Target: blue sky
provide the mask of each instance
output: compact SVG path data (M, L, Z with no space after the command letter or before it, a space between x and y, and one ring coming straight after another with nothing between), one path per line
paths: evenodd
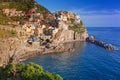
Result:
M45 7L52 12L63 10L74 12L74 13L79 14L85 25L85 26L90 27L120 27L120 1L118 0L36 0L37 2Z

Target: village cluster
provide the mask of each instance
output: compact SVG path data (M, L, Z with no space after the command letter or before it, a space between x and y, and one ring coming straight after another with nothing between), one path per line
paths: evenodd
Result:
M71 20L72 19L75 21L73 22L80 23L80 18L79 16L74 14L70 12L62 11L54 13L53 14L49 13L45 15L41 14L42 13L37 13L35 9L32 9L25 12L21 11L17 11L16 9L4 9L2 10L5 15L9 17L24 16L25 16L29 17L29 21L25 22L22 26L22 35L26 35L29 36L28 42L34 42L42 40L43 42L46 41L50 42L54 39L53 38L59 30L68 30L69 28L69 24L72 23ZM16 23L19 24L19 22Z
M23 11L18 11L14 8L12 9L3 9L2 11L6 16L11 17L20 16L24 16L24 15Z

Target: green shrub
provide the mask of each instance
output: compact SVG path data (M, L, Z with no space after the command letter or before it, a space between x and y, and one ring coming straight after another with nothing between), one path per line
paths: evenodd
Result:
M80 21L80 25L84 25L82 21Z
M6 38L13 37L17 37L18 35L16 30L11 30L1 29L0 27L0 38Z
M73 26L69 26L69 30L72 30L78 33L84 33L85 31L85 27L80 25L75 25Z
M43 67L33 63L26 64L22 63L18 63L20 64L10 64L8 65L4 68L0 67L0 80L63 80L63 78L59 75L54 73L46 72L43 70Z
M1 25L6 24L9 22L12 22L12 19L9 18L0 12L0 24L3 24Z
M10 36L11 37L17 37L17 33L16 30L12 30L9 32Z
M75 21L75 19L71 18L70 19L71 23L74 23Z

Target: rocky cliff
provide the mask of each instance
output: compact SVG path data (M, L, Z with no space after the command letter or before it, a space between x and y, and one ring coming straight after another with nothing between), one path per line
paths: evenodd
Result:
M81 19L80 20L80 16L70 12L64 11L60 11L53 14L57 17L55 18L59 21L57 21L58 25L58 30L59 30L55 36L59 36L55 38L55 41L59 42L63 42L76 41L85 41L88 36L87 30L86 29Z

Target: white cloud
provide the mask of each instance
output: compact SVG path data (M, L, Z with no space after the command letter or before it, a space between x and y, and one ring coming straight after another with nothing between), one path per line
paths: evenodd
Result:
M69 11L71 12L75 12L73 13L84 15L97 14L120 14L120 10L116 9L112 10L91 10L79 9L73 9Z
M120 14L114 14L112 15L81 15L81 18L86 26L89 27L120 27Z
M74 9L70 11L80 15L81 18L86 26L91 27L120 27L120 10L114 9L116 10L101 10L97 11L93 10L89 11L91 10L78 9Z

